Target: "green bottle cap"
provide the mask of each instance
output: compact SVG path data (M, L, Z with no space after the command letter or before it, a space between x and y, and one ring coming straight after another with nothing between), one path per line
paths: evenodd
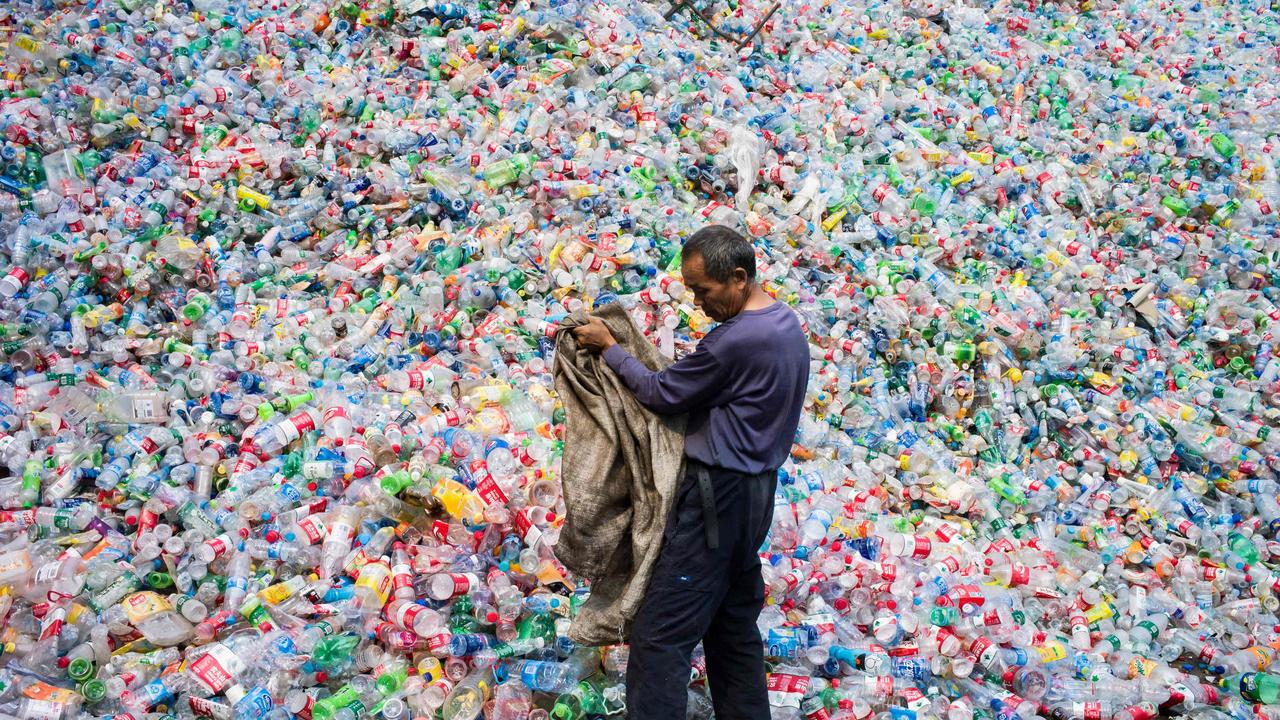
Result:
M68 667L68 676L77 681L83 681L91 677L94 671L94 663L87 658L79 657L71 661Z
M101 701L106 696L107 690L105 682L99 679L91 679L80 685L79 690L80 694L84 697L87 702L94 703Z

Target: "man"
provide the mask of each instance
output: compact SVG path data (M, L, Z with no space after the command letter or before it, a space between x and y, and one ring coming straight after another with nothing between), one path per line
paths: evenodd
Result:
M765 599L758 550L769 533L778 470L790 451L805 396L809 364L808 344L794 311L767 295L756 281L755 258L751 244L728 227L712 225L695 232L682 247L682 279L703 312L720 324L704 337L694 352L658 373L650 371L618 345L598 318L574 330L578 343L602 355L642 405L659 414L687 413L686 468L647 595L633 622L627 677L628 717L634 720L685 718L691 654L699 640L704 644L708 679L717 720L765 720L770 717L761 639L756 623Z

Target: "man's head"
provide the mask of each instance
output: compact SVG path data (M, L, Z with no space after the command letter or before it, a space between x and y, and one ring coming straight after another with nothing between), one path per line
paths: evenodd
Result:
M735 316L740 312L750 296L755 283L756 269L754 249L745 238L730 228L719 225L710 225L695 232L683 245L681 266L685 286L694 294L695 304L714 321L723 322Z

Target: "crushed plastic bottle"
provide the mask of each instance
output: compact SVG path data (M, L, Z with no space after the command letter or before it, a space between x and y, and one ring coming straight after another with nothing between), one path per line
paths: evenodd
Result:
M1119 719L1276 717L1280 628L1279 358L1275 356L1280 150L1275 120L1277 8L1247 1L782 2L702 2L701 14L725 34L756 37L739 50L688 12L646 3L465 1L75 3L52 0L0 6L5 47L0 119L0 714L21 718L587 718L624 716L626 647L576 648L566 630L590 586L564 572L554 553L565 510L558 479L564 419L549 377L557 321L569 312L618 301L667 356L684 354L711 328L680 281L680 239L708 222L735 226L756 243L761 283L802 317L813 350L807 409L781 480L763 564L769 602L760 618L773 718ZM704 658L694 655L689 717L710 717Z

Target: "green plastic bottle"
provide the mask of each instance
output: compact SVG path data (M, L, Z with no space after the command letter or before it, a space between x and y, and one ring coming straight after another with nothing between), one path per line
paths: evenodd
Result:
M1258 672L1250 672L1227 677L1222 680L1222 686L1228 690L1238 693L1246 701L1270 705L1280 700L1280 676Z
M515 182L533 166L527 154L520 153L509 158L492 163L482 171L482 177L491 188L499 188Z
M1235 144L1229 137L1221 133L1216 133L1210 137L1210 142L1215 151L1224 159L1231 158L1235 153Z
M550 715L553 720L578 720L593 715L601 715L606 714L606 704L603 689L603 676L595 675L580 682L572 689L558 697L551 711Z

